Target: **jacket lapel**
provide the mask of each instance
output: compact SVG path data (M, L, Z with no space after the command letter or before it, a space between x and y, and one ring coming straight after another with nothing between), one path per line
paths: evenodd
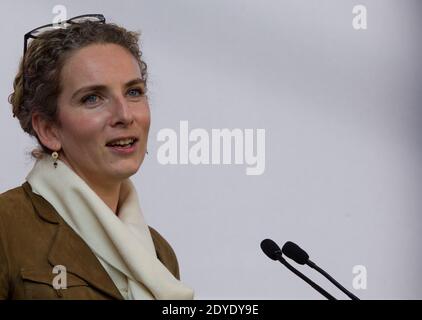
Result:
M74 274L83 279L93 287L106 294L116 299L124 299L119 291L95 255L87 245L66 223L59 215L55 209L43 198L33 193L31 187L27 181L22 186L31 199L37 214L45 221L56 225L57 230L51 247L48 256L48 261L52 266L61 265L66 267L67 272Z

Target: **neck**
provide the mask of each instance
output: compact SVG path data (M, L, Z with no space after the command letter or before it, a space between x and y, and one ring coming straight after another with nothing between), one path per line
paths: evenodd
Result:
M94 191L115 214L117 214L121 183L120 183L113 185L109 185L108 187L104 188L104 184L102 189L98 186L95 186L88 181L84 179L87 183Z
M69 167L85 181L88 185L104 202L115 214L117 214L120 191L122 182L120 181L114 182L106 181L108 182L93 181L93 179L90 179L75 168L63 157L61 160L66 163Z

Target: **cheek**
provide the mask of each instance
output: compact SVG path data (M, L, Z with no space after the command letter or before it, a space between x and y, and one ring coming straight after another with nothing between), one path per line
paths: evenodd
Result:
M140 109L138 113L137 111L136 115L137 122L141 125L144 130L144 131L148 132L149 130L151 120L151 116L150 112L149 107L147 107Z
M81 147L84 145L88 145L94 142L96 142L96 138L101 134L103 126L103 121L100 116L98 117L68 117L62 120L63 140L69 144L75 145L75 144Z

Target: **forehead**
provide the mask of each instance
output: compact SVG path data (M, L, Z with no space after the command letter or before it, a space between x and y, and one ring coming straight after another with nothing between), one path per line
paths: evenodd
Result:
M86 85L99 84L103 84L107 85L109 83L120 82L124 83L133 78L141 77L140 69L137 61L127 49L115 44L93 44L80 49L73 53L66 61L61 72L61 80L63 89L68 89L73 90Z

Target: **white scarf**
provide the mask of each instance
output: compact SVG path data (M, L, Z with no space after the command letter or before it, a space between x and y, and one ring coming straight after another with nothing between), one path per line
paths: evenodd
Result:
M59 160L56 168L54 168L52 158L45 156L41 159L37 160L32 170L26 178L35 193L40 195L49 202L70 226L89 246L103 264L107 264L106 270L115 282L116 277L110 274L110 269L118 271L127 278L128 296L134 299L193 299L193 290L183 284L172 275L156 256L153 242L147 225L144 220L135 189L130 179L123 181L119 197L119 212L117 216L91 188L65 163Z

